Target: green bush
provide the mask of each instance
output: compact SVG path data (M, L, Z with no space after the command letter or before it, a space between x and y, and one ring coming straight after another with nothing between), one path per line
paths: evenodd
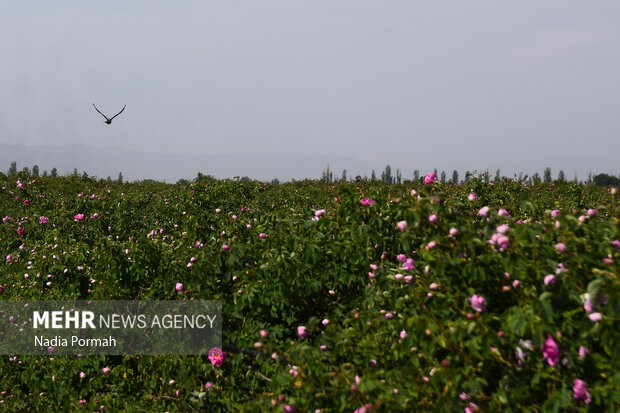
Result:
M409 183L391 185L382 182L330 183L306 181L273 185L250 181L201 179L191 183L172 185L150 181L120 184L83 177L30 177L22 172L13 177L0 177L0 208L1 298L5 300L80 299L223 299L225 362L216 368L203 356L0 356L1 402L8 410L119 411L283 411L457 411L613 411L620 402L619 328L619 212L615 195L605 188L567 183L525 185L514 181L487 183L477 178L461 185ZM185 285L182 295L175 292L177 281ZM574 385L576 378L586 383L586 389Z

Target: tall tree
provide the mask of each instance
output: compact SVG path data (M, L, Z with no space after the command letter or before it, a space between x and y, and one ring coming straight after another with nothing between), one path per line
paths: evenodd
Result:
M399 185L402 181L402 175L400 170L398 168L396 171L396 181Z
M444 171L442 171L440 177L441 182L445 182L446 180L446 172Z
M118 183L123 183L123 177L122 172L119 172L118 179Z
M453 170L452 175L452 183L457 184L458 184L459 180L459 178L457 170Z
M57 177L58 173L57 172L57 168L53 168L51 171L51 176L53 177Z
M17 173L17 164L14 160L12 163L11 161L11 165L9 170L8 173L9 176L15 176Z
M333 180L333 173L330 168L329 163L326 168L323 172L322 177L322 181L329 183L331 183Z
M593 181L595 185L602 186L609 186L611 185L616 186L620 185L620 178L616 178L615 176L602 173L597 175L593 176Z
M417 181L418 181L420 177L419 172L418 168L417 170L416 168L414 171L414 180Z
M558 181L565 181L565 175L563 170L560 170L558 174Z
M501 182L501 173L499 167L496 171L495 177L494 178L494 182L497 183Z
M341 180L345 182L347 181L347 172L345 168L342 173Z
M33 176L37 177L38 175L39 177L39 167L38 165L34 165L32 168L32 172Z
M385 169L381 176L382 181L386 182L386 183L390 184L393 182L393 178L391 173L391 169L390 165L386 165Z
M550 167L546 167L544 171L544 178L543 178L545 183L548 183L552 182L551 172L551 168Z

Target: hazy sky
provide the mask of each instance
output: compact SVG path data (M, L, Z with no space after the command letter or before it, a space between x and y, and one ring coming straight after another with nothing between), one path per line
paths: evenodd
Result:
M191 1L145 0L93 2L60 0L52 1L1 1L0 7L0 142L34 145L75 143L177 154L284 155L331 155L406 169L451 168L491 168L536 160L573 171L565 162L582 159L620 161L620 7L619 1L397 1L335 0ZM108 127L91 106L94 101L103 112L113 115L126 104L127 110Z

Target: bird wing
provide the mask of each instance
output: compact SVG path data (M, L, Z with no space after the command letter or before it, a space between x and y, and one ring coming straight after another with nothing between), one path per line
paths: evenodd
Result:
M113 119L122 113L125 110L126 104L120 112L119 112L110 119L111 120Z
M108 120L107 116L102 113L95 105L93 102L93 105L97 112L99 113L107 119L105 120Z

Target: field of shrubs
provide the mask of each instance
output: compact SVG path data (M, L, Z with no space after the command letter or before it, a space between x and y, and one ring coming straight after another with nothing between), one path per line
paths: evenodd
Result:
M563 182L529 184L509 179L494 183L475 178L457 185L438 181L432 174L412 183L300 181L281 185L210 179L174 185L149 181L122 184L83 177L35 177L20 173L0 178L0 300L223 300L223 350L208 356L0 356L0 411L158 411L395 412L399 411L480 412L614 411L620 404L620 284L617 273L620 256L620 211L615 188Z

